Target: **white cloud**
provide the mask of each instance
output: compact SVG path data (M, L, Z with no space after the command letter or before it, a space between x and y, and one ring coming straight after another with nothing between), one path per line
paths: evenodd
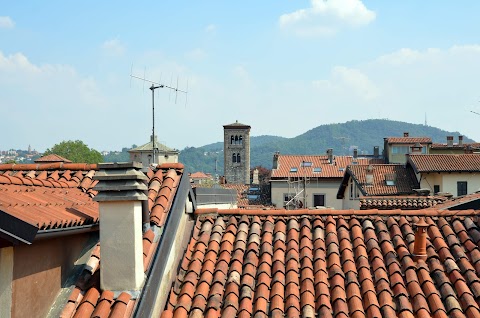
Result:
M241 80L244 84L249 84L251 83L251 79L248 71L244 65L238 65L233 68L233 72L234 76Z
M355 27L366 25L372 22L376 16L375 12L370 10L359 0L311 0L311 7L305 9L301 9L293 12L281 15L279 19L280 27L286 30L291 30L296 34L300 36L327 36L335 33L344 26Z
M0 16L0 29L5 28L3 29L7 29L14 28L15 24L13 20L8 16Z
M194 60L198 60L197 61L205 59L207 57L207 53L202 49L200 48L196 48L190 51L185 54L187 58Z
M312 85L317 88L341 94L350 94L352 93L363 100L369 101L375 99L380 96L380 92L377 86L363 73L357 69L348 68L343 66L337 66L332 69L330 80L317 80L312 82Z
M204 32L210 33L214 32L215 30L216 32L217 26L214 24L210 24L206 26L204 30L206 31Z
M117 39L111 39L106 41L102 44L102 48L105 53L110 56L121 56L123 55L125 51L125 47L121 41Z

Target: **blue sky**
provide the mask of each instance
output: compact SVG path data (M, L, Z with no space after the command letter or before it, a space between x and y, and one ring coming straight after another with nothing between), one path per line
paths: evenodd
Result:
M98 150L111 150L147 142L151 133L151 95L149 85L131 78L129 73L175 86L178 78L180 90L188 88L188 103L183 94L176 97L166 89L156 91L156 129L159 139L171 147L200 146L223 139L222 125L237 121L252 125L252 135L276 135L292 137L323 124L375 118L385 118L423 124L426 114L429 125L461 133L480 142L479 116L469 111L480 112L479 78L480 73L479 2L415 1L377 1L335 0L321 1L265 0L261 1L204 1L118 2L112 3L51 1L40 3L6 2L0 10L0 111L2 115L0 149L26 149L28 145L41 151L63 140L81 140Z

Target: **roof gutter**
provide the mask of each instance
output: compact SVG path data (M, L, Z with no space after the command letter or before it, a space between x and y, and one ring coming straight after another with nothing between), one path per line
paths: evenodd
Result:
M60 228L45 230L39 230L35 238L35 241L45 239L61 237L71 235L81 234L91 232L99 232L99 223L90 224L86 225L70 227L66 228Z
M167 266L166 258L169 254L174 244L180 222L184 212L185 203L190 192L190 186L188 174L184 171L174 198L172 206L167 218L159 243L151 264L147 279L140 295L138 298L139 300L132 317L152 317L155 307L155 303L164 274L168 271ZM196 205L194 201L194 209L196 209Z

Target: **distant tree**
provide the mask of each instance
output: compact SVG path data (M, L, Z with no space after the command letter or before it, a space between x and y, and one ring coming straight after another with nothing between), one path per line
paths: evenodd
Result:
M89 147L80 140L72 141L63 141L46 150L43 156L51 154L56 154L72 161L76 163L99 163L103 162L103 157L100 152L94 149L88 148Z
M8 164L14 164L18 163L14 160L9 160L4 163Z

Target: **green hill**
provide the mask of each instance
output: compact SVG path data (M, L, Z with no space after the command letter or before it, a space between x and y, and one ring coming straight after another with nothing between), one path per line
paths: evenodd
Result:
M431 137L433 142L446 142L446 135L458 136L462 134L458 132L451 132L428 126L403 122L380 119L373 119L360 121L351 121L344 123L321 125L293 138L287 138L275 136L251 136L251 167L260 165L271 169L273 154L277 151L283 154L325 154L327 148L334 148L334 155L346 155L352 153L351 149L356 146L360 153L373 154L373 146L379 146L382 152L384 137L403 136L403 132L409 132L410 136L422 136ZM223 142L217 142L200 147L188 147L181 151L179 160L186 165L191 172L199 171L215 173L215 161L217 161L217 174L223 174ZM464 142L474 142L465 136Z

